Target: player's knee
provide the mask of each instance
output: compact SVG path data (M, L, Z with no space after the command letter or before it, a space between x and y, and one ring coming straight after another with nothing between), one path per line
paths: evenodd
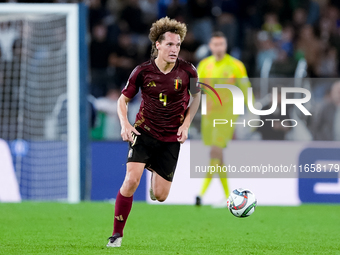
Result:
M130 177L125 180L126 186L127 186L129 190L134 190L138 187L140 180L139 178L134 177Z

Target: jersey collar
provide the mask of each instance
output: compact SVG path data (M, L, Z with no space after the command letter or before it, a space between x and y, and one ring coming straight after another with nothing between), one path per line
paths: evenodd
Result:
M176 59L176 62L174 66L169 73L165 74L159 70L158 66L156 65L155 60L153 57L151 60L152 65L153 63L154 68L158 74L159 73L165 75L167 75L171 73L175 70L176 70L179 63L179 58Z

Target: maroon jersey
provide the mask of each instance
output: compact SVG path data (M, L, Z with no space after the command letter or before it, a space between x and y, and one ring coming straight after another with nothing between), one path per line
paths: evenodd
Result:
M122 92L127 98L133 98L141 88L142 100L139 111L136 117L135 125L141 128L153 137L161 141L168 142L173 142L177 141L177 135L178 129L183 122L188 106L190 98L189 90L190 86L190 78L197 78L197 71L193 65L181 59L177 59L176 63L171 72L165 74L160 71L156 65L153 58L135 68L131 74L127 83Z

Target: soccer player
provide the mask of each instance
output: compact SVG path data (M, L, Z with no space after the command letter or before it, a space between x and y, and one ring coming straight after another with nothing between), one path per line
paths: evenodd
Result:
M209 84L210 83L221 84L232 83L241 89L245 98L247 98L247 90L250 84L245 67L242 62L227 54L227 39L222 32L214 32L210 40L209 45L212 55L200 61L197 70L200 81L205 82L212 86L215 84ZM227 89L216 89L222 101L222 106L212 103L214 102L207 103L207 115L202 115L201 128L202 138L205 145L211 146L210 155L210 165L215 167L218 165L222 167L223 165L223 148L226 148L228 142L232 139L235 125L231 126L229 125L231 119L234 123L236 121L238 116L233 114L233 102L231 92ZM204 195L210 184L212 179L213 174L207 173L206 177L203 182L202 188L200 194L196 198L196 205L201 205L201 199ZM226 172L218 173L221 181L226 199L229 197L229 193ZM218 125L214 128L212 127L213 119L226 119L229 121L228 125ZM220 206L226 206L226 201Z
M106 247L121 247L124 227L132 206L133 195L139 184L143 172L145 168L152 172L150 195L152 200L165 201L169 193L176 167L181 143L187 139L189 125L198 108L200 100L199 89L189 89L191 78L197 79L197 71L193 65L178 58L181 43L184 39L187 30L186 25L175 20L165 17L152 24L149 35L152 45L152 59L136 67L131 74L125 87L118 101L118 113L121 125L121 135L124 141L129 141L129 147L125 179L117 195L115 206L114 223L113 233ZM142 101L134 126L129 123L127 117L127 104L140 90L142 94ZM189 107L190 93L194 97Z

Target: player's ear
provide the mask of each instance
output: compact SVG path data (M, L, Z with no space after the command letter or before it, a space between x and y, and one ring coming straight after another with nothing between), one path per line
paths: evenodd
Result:
M157 40L155 44L157 50L159 50L159 48L160 44Z

